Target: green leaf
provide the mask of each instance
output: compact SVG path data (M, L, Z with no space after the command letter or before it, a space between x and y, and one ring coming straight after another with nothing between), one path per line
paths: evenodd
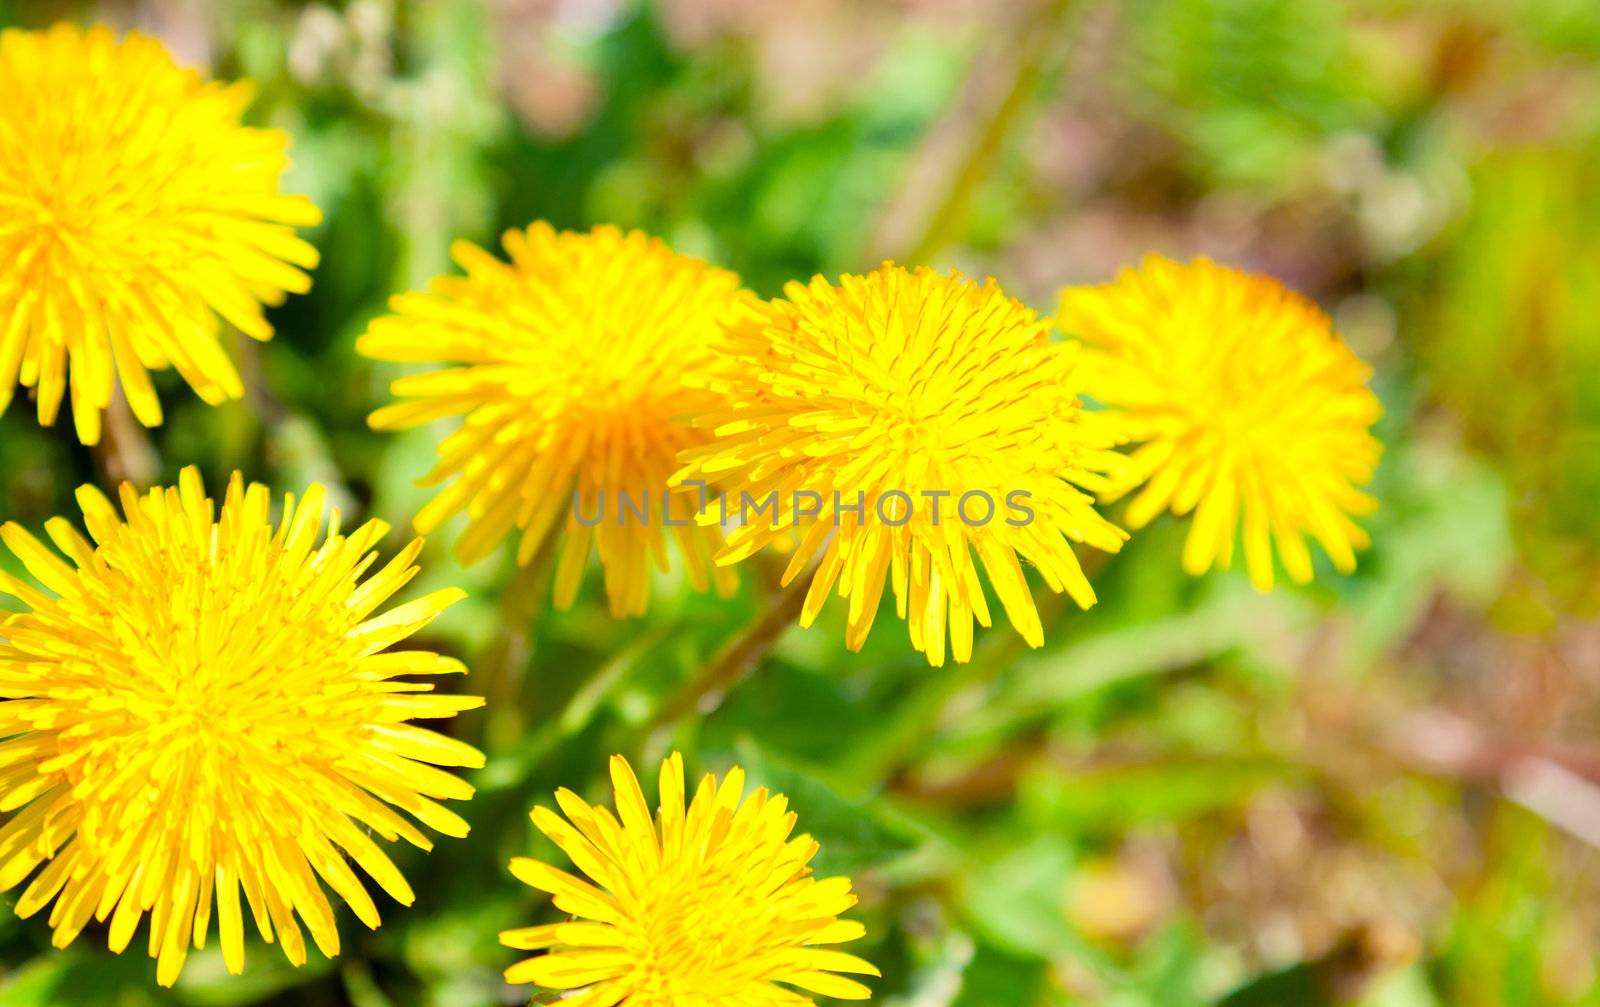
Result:
M1313 964L1301 963L1257 978L1219 1000L1217 1007L1308 1007L1338 1007L1323 988Z
M960 993L952 1003L952 1007L1014 1007L1039 1003L1048 983L1048 968L1043 962L1009 955L988 944L979 944L972 959L960 976Z
M1046 962L1067 956L1087 968L1105 987L1126 989L1130 980L1121 968L1074 929L1068 919L1065 899L1075 861L1070 847L1058 836L1042 835L1035 840L990 859L966 863L960 877L959 897L964 914L984 938L1006 953Z
M844 798L815 774L766 750L748 737L737 744L738 758L751 783L785 795L798 817L797 830L812 835L821 846L813 864L819 876L854 875L865 870L883 868L917 847L917 839L909 823L890 817L874 800Z

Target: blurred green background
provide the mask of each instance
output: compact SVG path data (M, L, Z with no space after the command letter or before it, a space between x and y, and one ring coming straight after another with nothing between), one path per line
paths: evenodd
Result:
M345 913L345 955L295 971L257 942L243 978L228 978L213 944L166 993L139 948L111 957L93 926L68 952L51 951L47 926L0 913L0 1005L479 1007L527 1001L498 976L518 955L495 943L498 929L552 919L548 904L504 871L513 854L554 855L524 816L560 784L601 800L607 753L648 760L679 746L694 773L738 762L784 791L823 846L819 868L854 875L870 937L854 949L882 966L875 1002L909 1007L1199 1007L1600 1005L1600 555L1600 5L1590 0L465 0L0 2L0 23L40 26L65 17L157 32L183 61L260 83L253 119L291 132L295 165L289 185L326 209L314 290L272 313L279 336L265 347L234 336L249 399L210 410L166 374L167 426L116 451L80 448L67 426L41 431L22 402L0 421L0 517L34 526L71 507L75 484L125 475L165 479L198 462L215 489L235 467L282 490L321 480L349 512L392 520L398 547L438 430L380 437L363 422L397 371L356 358L353 340L390 295L448 270L447 243L529 223L636 225L737 270L763 295L790 279L868 268L885 256L991 275L1044 312L1062 283L1102 280L1147 250L1213 257L1277 275L1320 300L1376 374L1386 413L1373 548L1354 577L1258 596L1239 574L1186 579L1177 566L1182 527L1160 521L1095 572L1102 603L1085 614L1047 600L1047 648L1033 653L1004 628L983 634L972 664L931 670L887 617L859 656L844 652L841 607L793 633L712 712L661 723L663 713L761 612L772 587L754 567L728 604L664 577L648 618L611 621L594 576L573 611L553 614L536 593L512 590L509 556L462 570L441 538L429 545L423 589L455 583L473 592L425 641L467 659L493 713L455 725L491 752L469 806L473 835L403 861L419 899L370 934Z

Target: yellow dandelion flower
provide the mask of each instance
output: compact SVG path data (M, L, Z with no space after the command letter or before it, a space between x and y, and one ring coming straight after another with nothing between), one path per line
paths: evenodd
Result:
M447 484L414 519L423 534L458 512L467 511L471 519L456 548L463 563L483 558L515 528L521 531L518 561L526 566L563 517L565 528L556 573L555 604L566 608L576 594L592 543L597 544L613 613L640 615L648 603L651 563L666 571L668 532L676 539L695 589L733 590L732 574L714 569L708 559L720 541L714 530L695 526L691 501L666 493L679 451L708 439L684 420L704 409L712 396L685 379L714 366L716 345L731 314L750 299L734 274L680 254L641 233L600 226L589 233L557 232L543 222L504 235L509 264L466 242L457 242L452 253L467 275L435 279L429 292L401 294L391 302L395 314L375 320L357 347L376 359L456 365L395 381L391 390L401 401L374 412L370 424L380 430L406 429L447 416L465 415L465 423L438 446L439 462L423 484Z
M634 772L620 755L610 759L616 814L563 788L555 796L566 819L541 806L532 811L533 821L590 881L529 858L513 859L510 871L529 886L552 895L554 906L576 920L502 932L499 940L510 948L546 952L508 968L506 981L583 992L560 1002L571 1007L684 1007L798 1007L814 1001L786 987L839 999L868 1000L869 988L838 973L878 976L878 971L865 960L828 947L857 939L866 932L859 923L836 918L856 903L848 878L815 879L808 865L819 845L807 834L791 838L796 819L783 796L758 789L745 797L743 771L734 766L720 784L712 774L704 775L686 809L683 760L676 752L660 767L658 812L653 820Z
M219 342L218 316L257 340L272 336L261 307L307 289L318 254L292 230L321 220L318 210L304 197L279 194L279 179L287 164L283 132L241 127L240 118L252 95L247 85L209 82L175 64L156 39L134 34L119 42L104 26L88 30L61 23L47 32L0 31L0 297L0 413L9 405L17 384L36 389L38 419L52 425L69 384L77 436L86 444L96 443L118 377L135 416L148 427L160 424L163 412L146 372L174 365L201 398L212 405L244 394L240 378Z
M1127 508L1126 522L1137 529L1165 510L1195 516L1183 551L1183 567L1192 575L1229 565L1242 519L1245 562L1254 585L1265 591L1273 584L1272 541L1290 578L1303 584L1312 578L1312 561L1304 536L1314 537L1341 572L1354 570L1356 550L1369 544L1367 534L1350 519L1376 509L1375 500L1357 489L1372 477L1382 448L1369 431L1382 409L1365 384L1372 372L1340 340L1327 317L1314 303L1273 280L1201 260L1184 265L1153 255L1107 285L1064 290L1058 320L1064 330L1084 341L1089 394L1113 409L1137 450L1105 497L1111 500L1142 486Z
M886 581L892 585L898 617L908 620L911 643L936 666L944 661L947 628L957 661L971 657L974 618L985 627L992 621L977 571L980 563L1011 622L1031 645L1040 646L1044 632L1021 564L1033 565L1049 587L1089 607L1095 596L1072 550L1073 541L1116 552L1126 536L1098 514L1082 488L1097 489L1118 459L1106 426L1082 411L1071 389L1077 371L1070 347L1048 342L1048 324L995 285L887 264L870 274L787 286L785 298L766 303L729 333L733 365L720 385L729 404L709 414L718 439L687 454L680 479L724 480L728 492L710 508L736 523L718 562L738 562L797 527L802 535L783 578L789 584L819 552L821 559L804 601L800 624L810 626L833 587L848 601L848 647L860 649L873 622Z
M0 529L0 538L44 589L0 573L0 589L30 609L0 623L0 812L13 813L0 830L0 891L34 877L15 904L24 918L55 900L49 919L57 948L69 945L91 919L109 922L109 947L124 951L146 911L152 915L148 946L162 986L176 982L190 945L204 947L214 907L225 967L238 974L245 959L240 891L264 940L277 942L296 966L307 960L300 920L324 955L338 953L338 932L324 883L371 928L379 915L352 862L401 904L413 901L412 891L372 835L429 849L431 842L395 809L448 836L465 836L468 825L436 800L469 798L473 787L435 766L482 766L482 756L471 747L410 723L413 719L450 717L481 699L432 693L432 686L401 677L464 672L457 661L423 651L382 652L429 622L462 594L447 590L374 614L414 573L419 541L368 577L386 526L373 520L344 535L335 510L325 541L317 545L326 493L313 485L297 503L290 495L274 528L269 490L233 477L218 517L192 467L175 488L121 492L122 518L91 485L77 492L90 540L59 517L44 526L63 558L12 522Z

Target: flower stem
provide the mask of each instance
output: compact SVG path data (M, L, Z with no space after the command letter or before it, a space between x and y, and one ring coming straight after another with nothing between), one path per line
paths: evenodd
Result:
M797 620L810 586L813 571L807 570L771 596L764 611L737 636L729 640L700 674L661 705L650 725L650 734L669 728L688 715L696 713L703 715L715 710L735 684L756 667Z
M1021 53L1010 85L967 152L937 208L931 215L920 239L913 244L904 261L922 265L961 237L973 204L1004 150L1007 139L1022 117L1037 89L1045 69L1051 45L1060 38L1059 25L1070 5L1069 0L1041 0L1033 17L1023 19L1015 42Z
M496 635L480 660L478 670L486 701L480 729L482 742L491 750L512 744L522 732L526 719L520 695L523 673L534 652L538 619L550 592L550 575L558 534L548 535L528 564L520 566L501 594L500 613Z
M91 450L102 484L109 489L127 481L142 490L153 484L159 469L158 457L145 430L134 416L121 390L117 389L105 414L100 442Z

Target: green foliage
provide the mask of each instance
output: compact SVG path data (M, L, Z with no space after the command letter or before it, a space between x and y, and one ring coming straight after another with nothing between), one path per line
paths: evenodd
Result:
M1131 36L1129 67L1156 115L1195 146L1196 166L1221 183L1269 184L1290 178L1317 143L1338 130L1354 128L1363 120L1363 81L1346 71L1345 9L1335 0L1137 0L1129 6Z
M1598 602L1588 575L1600 548L1600 517L1592 506L1600 485L1600 347L1594 320L1600 308L1600 173L1595 170L1593 143L1570 148L1515 151L1485 160L1473 180L1478 198L1449 254L1439 261L1426 359L1441 391L1459 406L1477 440L1503 460L1519 504L1518 527L1527 557L1553 582L1565 601L1592 609Z

